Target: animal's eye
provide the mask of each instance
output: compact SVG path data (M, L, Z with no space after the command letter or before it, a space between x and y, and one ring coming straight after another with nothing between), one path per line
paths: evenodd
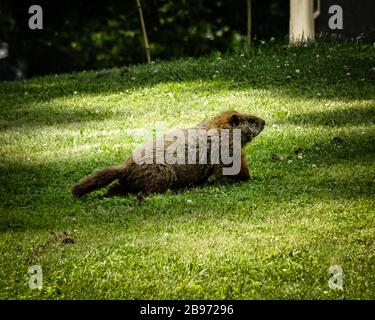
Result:
M255 119L251 118L247 120L249 121L248 122L251 124L255 122Z

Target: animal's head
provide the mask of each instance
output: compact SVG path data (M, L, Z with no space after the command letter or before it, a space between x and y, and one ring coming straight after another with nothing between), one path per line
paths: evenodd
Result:
M211 120L202 123L202 126L208 129L214 128L227 129L241 129L241 141L243 145L249 142L261 132L264 128L265 124L264 120L256 116L248 114L244 114L234 110L230 110L222 113L217 116Z
M247 114L243 114L236 111L232 111L229 120L231 124L234 129L241 129L241 138L243 145L249 142L259 134L264 128L265 124L265 120L253 115Z

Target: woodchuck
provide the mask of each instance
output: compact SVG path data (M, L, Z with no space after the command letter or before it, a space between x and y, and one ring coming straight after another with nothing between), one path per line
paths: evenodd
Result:
M201 184L207 181L209 177L213 176L218 179L225 178L242 181L248 180L251 178L244 154L241 149L262 131L265 125L265 120L252 115L240 113L234 110L230 110L221 113L212 119L201 122L195 129L201 132L206 132L206 144L202 144L207 148L203 149L199 139L190 139L188 135L191 129L179 130L180 140L174 140L179 135L172 131L138 148L132 154L124 163L97 170L90 175L80 180L72 189L73 195L77 197L81 197L88 193L110 185L105 196L124 195L128 193L143 195L148 195L154 193L162 193L166 191ZM225 130L229 135L228 141L230 155L234 156L235 132L239 133L240 140L238 173L231 175L223 175L223 168L230 166L216 156L216 163L213 159L214 151L220 152L222 148L222 134ZM176 160L176 150L180 150L186 156L183 162ZM165 157L165 162L155 161L158 151L161 158ZM196 159L196 163L191 163L185 160L189 157L189 151L191 157ZM201 154L202 149L206 154ZM141 156L143 161L138 161ZM174 151L170 152L172 146Z

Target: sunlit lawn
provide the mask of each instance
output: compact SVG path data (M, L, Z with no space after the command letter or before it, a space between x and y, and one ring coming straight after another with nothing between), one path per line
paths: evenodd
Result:
M214 55L208 58L180 60L96 72L92 71L0 84L0 298L85 299L272 299L375 299L375 211L374 207L375 145L375 54L372 46L355 43L320 45L314 47L289 48L278 45L255 48L251 55ZM78 179L97 168L121 162L141 141L130 129L139 128L153 129L156 122L163 121L167 128L189 126L230 107L266 119L267 127L245 150L254 181L229 185L211 184L197 188L148 197L141 206L133 196L103 199L98 192L81 199L73 199L69 189ZM328 284L330 265L339 265L344 271L343 290L331 290ZM43 289L29 290L28 267L39 264L43 270Z

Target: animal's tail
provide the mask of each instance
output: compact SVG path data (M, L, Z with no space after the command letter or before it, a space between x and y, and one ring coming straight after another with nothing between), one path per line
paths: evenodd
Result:
M93 192L91 191L97 190L106 186L123 175L125 170L124 166L118 165L113 166L102 169L100 169L94 172L90 175L81 179L77 184L73 186L72 191L73 195L77 197L81 197L88 193Z

